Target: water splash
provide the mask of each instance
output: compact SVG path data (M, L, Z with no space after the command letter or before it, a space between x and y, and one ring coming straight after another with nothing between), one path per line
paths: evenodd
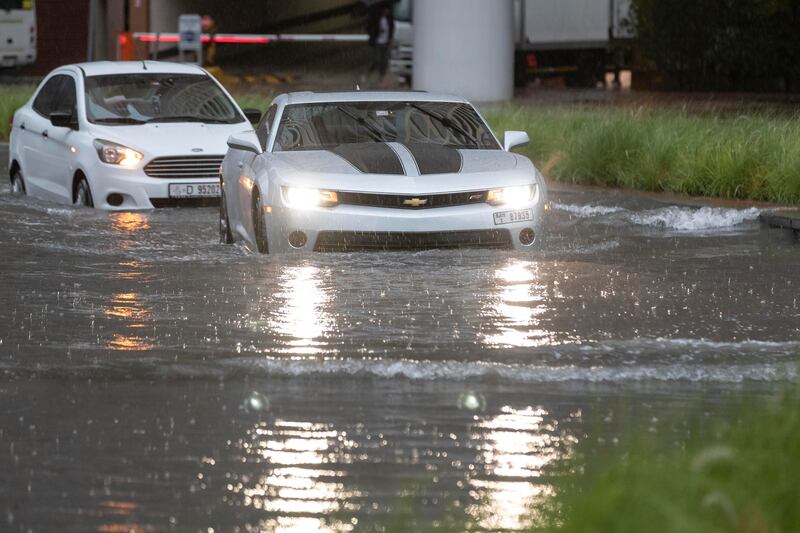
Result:
M672 206L663 208L630 214L627 218L631 223L639 225L657 227L686 232L699 231L715 229L730 228L751 220L756 220L760 214L760 210L755 208L739 209L704 207L698 209L685 207Z

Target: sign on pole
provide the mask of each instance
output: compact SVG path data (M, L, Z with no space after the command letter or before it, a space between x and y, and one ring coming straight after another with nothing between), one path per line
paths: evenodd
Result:
M197 14L180 14L178 21L178 28L180 39L178 44L179 54L179 58L181 62L194 63L201 65L203 56L202 51L202 39L201 16Z

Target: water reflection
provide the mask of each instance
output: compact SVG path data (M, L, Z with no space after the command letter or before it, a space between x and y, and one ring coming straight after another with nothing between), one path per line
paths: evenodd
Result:
M105 346L110 349L116 351L141 351L153 349L155 345L146 338L144 337L118 334L114 334L111 338L107 340Z
M108 500L99 502L99 508L96 514L103 519L107 517L113 521L98 526L97 531L104 533L142 533L146 530L140 525L130 522L130 517L140 510L140 506L133 502L114 500Z
M102 309L105 317L121 323L123 332L114 333L111 338L106 341L106 348L117 351L136 351L153 349L154 345L147 337L137 332L146 326L146 322L150 319L152 311L151 306L145 305L138 293L131 292L127 293L117 293L112 296L109 304ZM134 331L129 333L129 329Z
M247 507L278 517L261 522L260 529L267 531L341 531L341 526L329 530L319 516L329 515L348 508L348 500L358 496L356 491L345 489L343 482L346 472L325 466L341 461L341 449L353 446L344 432L338 432L328 425L280 420L271 423L261 422L248 430L246 436L231 444L238 449L247 470L240 472L228 472L227 493L225 499L230 505Z
M150 223L147 215L137 212L116 212L111 214L110 216L112 228L119 233L136 233L150 229Z
M482 343L494 347L532 347L550 344L555 336L540 325L541 315L547 312L546 295L546 286L541 282L538 263L520 260L510 260L506 265L495 272L496 293L490 298L482 311L483 315L489 318L491 331L482 332Z
M330 330L333 321L328 308L332 299L331 290L326 284L324 278L326 273L316 266L305 264L306 265L284 267L279 278L280 292L276 295L279 301L272 305L270 310L272 313L268 321L269 328L293 339L288 341L285 351L289 353L308 355L322 353L325 343L318 339Z
M143 278L144 274L144 265L142 262L135 260L130 260L128 261L122 261L118 263L121 270L113 275L116 278L126 280L134 280Z
M482 462L485 466L486 478L477 477L470 480L470 484L478 494L484 498L482 505L477 505L468 510L486 529L521 529L529 518L535 519L535 508L553 493L549 485L537 481L543 474L543 469L559 457L561 437L556 434L556 421L546 422L545 417L549 414L544 409L530 407L520 410L505 406L499 415L481 422L476 428L472 438L482 443L481 450Z

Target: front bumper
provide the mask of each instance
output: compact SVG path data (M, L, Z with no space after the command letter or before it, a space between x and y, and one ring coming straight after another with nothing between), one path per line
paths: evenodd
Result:
M539 236L531 246L520 243L520 232L527 228L540 235L543 213L543 202L512 209L481 204L425 209L405 209L344 205L328 208L294 209L284 206L272 206L271 213L265 213L270 252L336 251L348 251L370 249L408 249L474 247L501 248L528 251L534 249ZM494 224L494 212L530 208L533 212L533 220L499 225ZM297 231L305 234L304 245L296 248L290 244L290 236Z
M186 183L209 185L219 185L219 178L155 178L147 176L142 169L131 169L115 168L110 165L103 165L88 174L95 207L102 209L118 211L123 210L139 210L180 205L218 205L219 197L188 198L184 199L170 198L169 191L169 184ZM111 194L120 194L123 202L119 205L112 205L107 201Z

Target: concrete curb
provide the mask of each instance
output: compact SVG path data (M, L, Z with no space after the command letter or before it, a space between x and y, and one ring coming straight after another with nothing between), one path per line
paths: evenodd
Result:
M771 227L794 230L796 232L800 232L800 211L791 212L785 211L778 211L774 212L762 213L759 218Z

